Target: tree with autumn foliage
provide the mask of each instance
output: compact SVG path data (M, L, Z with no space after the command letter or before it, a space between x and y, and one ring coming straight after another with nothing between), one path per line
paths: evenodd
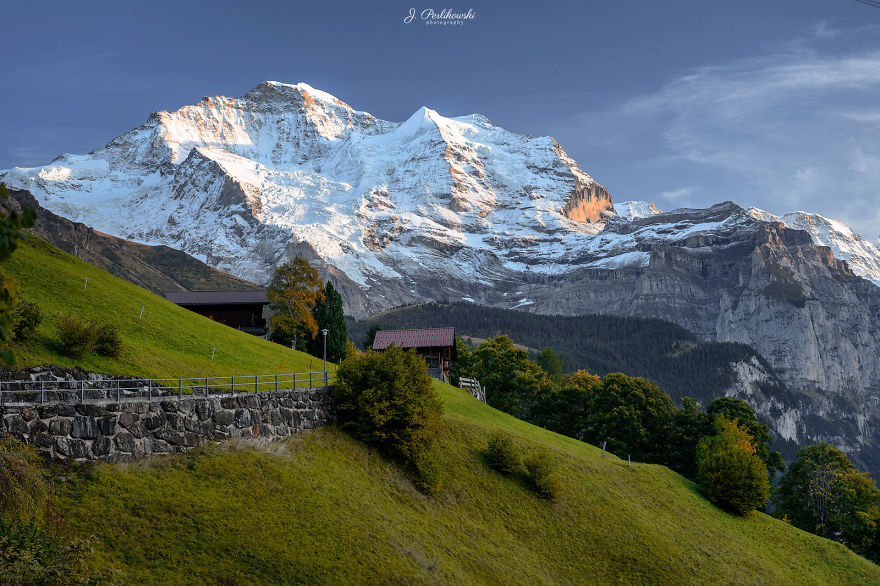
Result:
M714 421L719 415L728 420L737 422L739 426L743 427L751 437L756 449L756 453L765 464L771 484L775 476L776 472L784 470L784 464L781 455L778 451L771 451L770 447L772 442L769 427L758 419L753 408L740 398L730 397L720 397L713 400L706 408L706 414L710 422Z
M697 449L697 464L698 476L709 500L721 508L741 516L764 506L770 495L770 486L766 468L762 459L757 455L754 441L746 429L735 422L720 416L714 422L716 434L700 439Z
M317 270L304 259L298 257L277 267L267 290L267 295L273 315L270 320L271 339L280 343L288 344L296 349L297 339L313 340L318 334L318 324L313 314L313 308L324 300L323 285Z

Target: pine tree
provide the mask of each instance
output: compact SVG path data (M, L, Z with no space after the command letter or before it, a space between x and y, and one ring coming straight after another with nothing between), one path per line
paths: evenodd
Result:
M343 311L343 301L340 293L333 286L329 280L322 290L323 300L316 305L312 313L318 328L318 334L307 343L307 351L315 357L323 358L324 342L322 330L328 330L326 343L327 361L338 363L345 357L348 334Z

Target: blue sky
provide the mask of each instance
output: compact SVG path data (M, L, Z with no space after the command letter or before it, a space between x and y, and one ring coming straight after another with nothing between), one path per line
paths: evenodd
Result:
M480 112L498 125L517 132L555 136L586 171L609 188L615 200L653 200L661 209L708 205L727 199L779 213L801 209L840 218L871 239L880 234L880 9L852 0L673 1L495 2L456 0L442 4L396 0L335 2L186 1L137 3L84 1L78 2L22 2L4 5L4 32L0 41L0 167L43 165L62 152L87 152L143 122L151 111L177 108L207 95L241 95L261 81L307 82L381 118L402 121L423 104L449 116ZM403 22L411 8L473 10L477 18L460 26L426 25L419 20Z

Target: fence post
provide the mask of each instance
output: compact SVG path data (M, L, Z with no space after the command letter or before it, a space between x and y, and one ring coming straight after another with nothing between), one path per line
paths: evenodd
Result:
M148 379L148 402L151 402L152 392L152 379Z
M178 396L179 400L182 400L182 380L180 377L178 380L179 383L178 388Z
M0 381L0 409L2 409L3 403L3 398L2 381ZM1 415L3 413L1 412L0 412Z
M232 376L231 379L231 394L234 395L235 393L235 376Z
M313 374L314 374L311 370L309 373L309 389L311 392L313 385Z
M275 377L275 390L277 393L278 389L278 374L276 374Z
M120 382L118 378L117 378L115 382L116 386L116 402L119 403L120 401Z
M296 375L295 371L293 374L293 390L296 390L297 386Z
M41 379L40 384L41 387L40 392L40 400L41 404L45 402L45 381Z
M208 377L205 377L205 395L207 399L209 395L209 388Z
M80 398L80 402L83 403L84 401L84 396L85 384L84 386L85 380L81 378Z
M327 387L328 385L328 375L327 371L324 371L324 381L325 385L323 386Z
M258 376L260 375L255 375L255 393L258 393Z

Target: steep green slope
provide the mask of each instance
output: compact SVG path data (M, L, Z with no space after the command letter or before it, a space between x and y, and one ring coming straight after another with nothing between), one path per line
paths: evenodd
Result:
M102 465L67 482L62 504L68 529L82 536L95 535L99 566L116 568L125 583L372 583L521 584L650 583L851 584L880 582L880 568L833 542L813 536L760 513L738 518L718 510L699 495L697 486L661 466L627 463L613 456L602 457L596 448L535 427L481 404L461 391L438 383L446 407L446 429L440 443L441 464L446 472L446 489L437 497L424 497L394 466L332 426L262 447L228 444L177 457L132 465ZM498 474L486 466L482 453L490 433L500 429L510 432L525 451L539 447L550 451L561 478L561 497L553 503L538 498L518 481Z
M182 308L144 289L122 280L53 247L38 238L30 238L0 268L17 282L21 295L38 303L45 317L34 339L27 344L16 348L19 366L50 364L81 367L95 372L164 377L246 374L264 374L322 369L321 361L304 354L235 330ZM93 355L82 360L74 360L61 355L54 349L55 329L60 316L65 312L86 319L117 324L124 342L124 349L120 357L115 359Z

